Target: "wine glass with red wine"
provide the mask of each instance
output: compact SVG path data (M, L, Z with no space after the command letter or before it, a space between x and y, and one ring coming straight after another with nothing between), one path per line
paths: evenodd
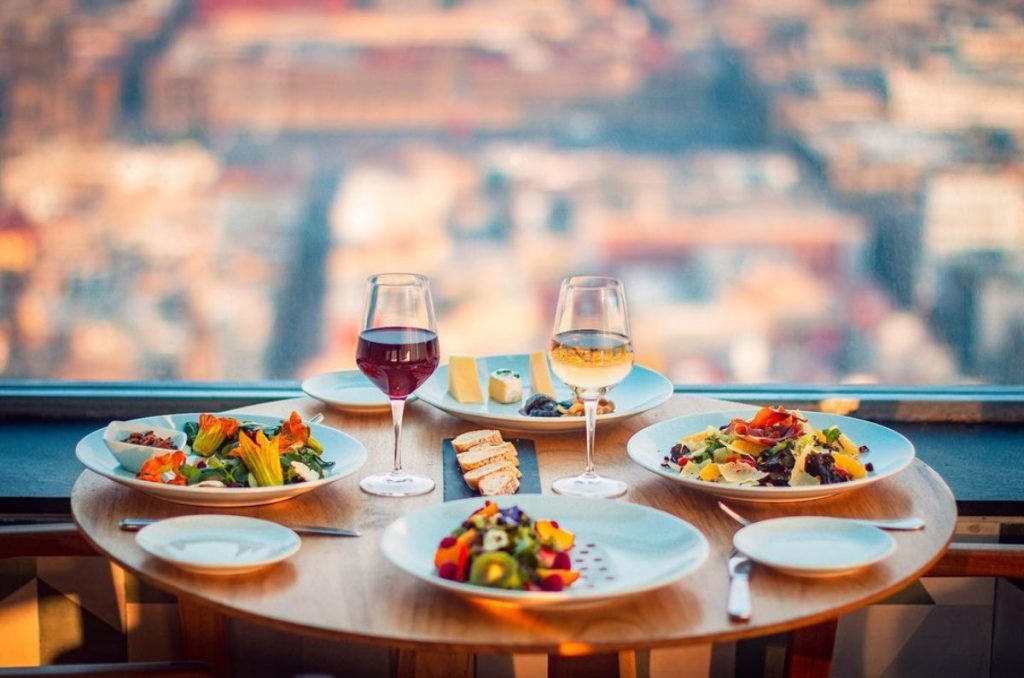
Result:
M394 429L394 464L392 472L365 477L359 482L362 490L372 495L399 497L424 494L433 490L435 483L430 478L408 474L401 467L401 432L405 401L435 370L439 361L439 347L429 280L424 276L416 274L388 273L371 276L368 283L364 321L357 345L356 361L359 368L390 400Z

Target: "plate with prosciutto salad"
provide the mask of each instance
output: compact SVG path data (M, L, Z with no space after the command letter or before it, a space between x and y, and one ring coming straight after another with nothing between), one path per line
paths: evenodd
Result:
M261 505L285 500L325 486L353 473L363 465L368 455L364 446L352 436L329 427L305 422L297 412L284 419L259 415L196 413L148 417L125 422L115 422L86 436L76 446L76 457L89 469L114 481L165 500L190 505L231 507Z
M913 444L899 433L876 423L849 417L813 412L789 411L782 407L764 407L689 415L660 422L635 433L627 445L628 456L636 463L659 475L695 490L735 500L770 502L802 501L834 495L866 486L897 473L911 463L915 455Z

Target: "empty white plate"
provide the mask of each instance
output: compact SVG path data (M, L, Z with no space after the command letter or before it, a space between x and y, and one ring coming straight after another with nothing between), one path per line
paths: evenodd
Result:
M302 384L302 390L308 395L338 409L359 413L390 412L390 400L363 374L357 370L348 370L320 374L305 380ZM407 401L415 400L415 394L408 396Z
M232 515L190 515L162 520L140 530L136 537L137 544L147 553L187 570L204 574L228 575L249 572L286 559L298 551L301 541L297 534L289 528L264 520Z
M878 562L890 555L896 548L895 539L880 529L850 520L826 517L786 517L756 522L738 531L734 536L734 546L753 560L789 574L814 577L838 576L853 572Z

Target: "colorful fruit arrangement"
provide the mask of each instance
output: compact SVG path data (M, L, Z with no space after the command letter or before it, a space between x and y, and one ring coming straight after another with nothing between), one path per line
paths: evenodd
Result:
M533 520L516 505L503 509L489 500L449 535L442 539L435 553L434 564L439 576L448 580L496 588L532 591L560 591L572 585L580 576L580 572L572 570L570 553L575 541L574 534L562 528L553 520Z

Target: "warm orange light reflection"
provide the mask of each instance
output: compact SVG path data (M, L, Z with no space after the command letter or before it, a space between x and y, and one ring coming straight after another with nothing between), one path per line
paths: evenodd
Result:
M571 641L559 644L559 654L565 656L577 656L591 654L595 652L594 648L590 645L586 643L576 642Z
M555 624L549 623L537 617L519 604L514 602L472 597L468 601L482 611L494 618L525 629L537 634L554 635L564 633L564 629Z

